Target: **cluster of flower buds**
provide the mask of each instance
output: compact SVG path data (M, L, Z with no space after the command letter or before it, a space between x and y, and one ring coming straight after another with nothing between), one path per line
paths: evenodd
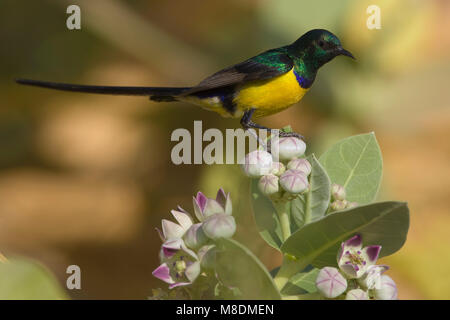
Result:
M275 201L280 200L289 200L294 198L299 194L305 192L309 186L308 177L311 172L311 166L309 162L303 158L306 147L305 143L300 139L293 137L284 137L279 139L278 150L279 161L275 161L273 157L269 152L262 150L256 150L247 154L243 166L244 173L249 177L259 179L258 186L261 192Z
M330 206L330 210L333 211L338 211L343 210L348 208L352 208L358 206L358 203L354 202L350 202L346 200L346 192L343 186L333 183L331 187L332 202L331 202Z
M362 248L362 239L360 235L355 236L342 243L338 255L338 263L339 269L332 267L325 267L320 270L315 283L318 291L322 295L326 298L331 298L353 300L367 300L371 299L380 300L393 300L397 299L397 288L395 283L388 275L382 274L390 268L385 265L375 265L377 260L382 246L374 245Z
M232 215L232 205L229 193L225 193L223 189L220 188L215 199L207 198L203 193L198 192L197 196L193 198L193 203L195 215L199 222L195 223L191 215L179 206L177 210L172 210L171 212L177 223L164 219L162 221L162 231L157 229L163 242L160 253L161 265L153 271L153 275L169 284L169 289L179 286L190 285L200 274L202 269L209 269L214 265L215 246L213 240L221 238L229 238L233 236L236 230L236 225L234 217Z

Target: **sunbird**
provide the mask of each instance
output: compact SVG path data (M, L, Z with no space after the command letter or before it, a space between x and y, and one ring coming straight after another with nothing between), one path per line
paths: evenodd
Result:
M179 101L198 105L208 110L214 111L225 117L240 118L240 123L245 130L252 128L270 130L270 128L258 124L252 121L252 117L259 118L277 113L300 101L313 84L319 68L337 56L342 55L355 59L351 53L343 48L337 36L326 30L313 28L290 45L268 50L247 60L216 72L193 87L135 87L83 85L49 82L24 79L17 79L17 83L59 90L101 94L145 96L149 96L150 100L158 102L170 102ZM303 137L294 132L280 132L280 136L292 136Z

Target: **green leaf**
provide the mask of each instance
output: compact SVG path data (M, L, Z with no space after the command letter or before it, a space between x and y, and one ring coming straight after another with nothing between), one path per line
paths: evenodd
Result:
M214 290L214 294L215 298L219 299L232 300L237 300L242 294L239 289L240 288L235 287L231 287L229 288L219 282L215 286Z
M261 193L258 187L258 179L253 179L251 183L252 206L255 219L258 228L261 236L269 245L278 250L280 250L282 242L282 236L281 227L279 219L277 212L270 199Z
M33 261L21 258L11 259L4 263L0 263L0 300L33 300L37 299L42 300L66 299L68 298L66 294L52 274L43 266Z
M406 203L398 202L382 202L345 210L330 214L315 222L308 224L291 235L284 243L281 248L282 252L297 257L300 264L304 265L311 264L316 267L333 266L337 265L336 256L341 243L356 234L361 234L364 246L371 245L382 245L380 256L386 256L395 252L401 248L406 240L409 224L409 211Z
M291 208L291 216L299 228L306 224L317 220L325 215L329 205L331 184L327 174L324 169L313 154L306 159L311 163L312 170L309 179L310 186L309 191L303 194L291 201L290 210Z
M315 283L318 274L320 270L316 268L314 268L306 272L302 272L297 274L293 276L283 288L281 293L284 295L297 295L309 293L313 293L317 291Z
M280 294L274 283L272 278L267 270L254 254L248 249L236 241L229 239L221 239L217 241L218 249L216 257L216 270L219 280L226 286L232 288L238 288L242 295L238 299L260 299L264 300L275 299L281 299Z
M374 133L369 133L350 137L339 141L323 154L319 160L324 167L332 182L341 185L345 188L347 195L347 200L361 204L366 204L374 201L378 192L382 175L382 158L380 149L375 137Z

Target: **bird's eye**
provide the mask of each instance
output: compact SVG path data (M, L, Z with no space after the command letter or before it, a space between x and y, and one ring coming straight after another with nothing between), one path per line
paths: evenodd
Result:
M321 48L324 48L325 46L325 41L321 40L320 41L319 39L318 44Z

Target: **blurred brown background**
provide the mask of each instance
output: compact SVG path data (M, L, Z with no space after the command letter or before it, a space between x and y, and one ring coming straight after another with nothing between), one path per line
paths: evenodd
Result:
M0 9L0 251L7 256L22 255L34 258L48 266L65 285L67 265L78 264L82 271L82 290L69 291L72 298L131 298L144 299L151 294L151 288L166 287L163 283L153 278L151 272L158 264L159 239L154 229L177 203L191 212L191 196L200 189L212 197L220 186L231 192L238 224L237 238L251 248L269 268L275 267L281 258L258 237L249 205L248 182L235 165L173 165L170 160L170 133L177 128L193 129L193 120L203 120L204 129L214 127L221 129L239 127L239 123L189 105L150 102L146 98L101 96L58 92L19 86L12 81L17 77L76 83L115 85L192 85L211 73L270 48L288 44L311 28L326 28L338 35L345 46L359 58L356 63L340 57L320 70L314 87L299 104L280 114L264 119L261 123L275 128L289 124L307 137L309 152L320 153L335 141L352 134L375 131L384 156L384 179L380 199L408 200L411 211L411 227L407 243L401 252L382 260L391 266L389 273L397 283L403 299L450 299L450 213L448 200L450 195L450 94L450 3L446 1L383 0L309 1L288 0L178 1L99 1L47 1L1 0ZM82 30L72 32L66 28L66 8L70 3L81 6ZM381 7L381 30L368 30L366 8L373 3Z

